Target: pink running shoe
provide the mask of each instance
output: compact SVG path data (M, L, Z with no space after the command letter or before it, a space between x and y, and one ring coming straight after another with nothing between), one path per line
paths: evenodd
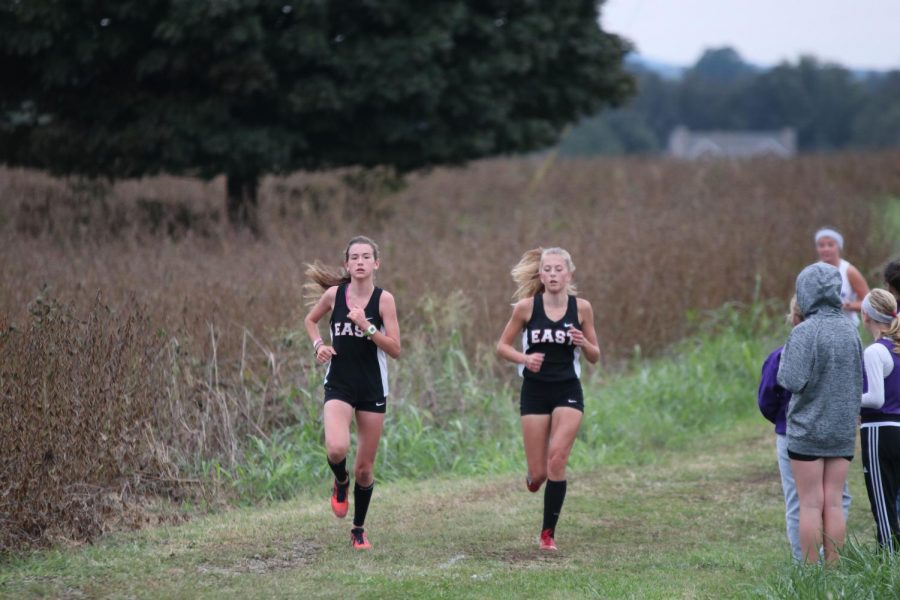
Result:
M336 479L333 485L333 487L331 498L331 507L336 517L343 518L347 515L349 503L348 499L349 477L347 482L343 484L339 484Z
M540 539L540 549L547 551L557 551L558 549L555 543L554 536L554 529L546 529L541 532Z
M368 542L366 534L363 528L355 527L351 531L351 544L354 549L363 550L371 549L371 544Z

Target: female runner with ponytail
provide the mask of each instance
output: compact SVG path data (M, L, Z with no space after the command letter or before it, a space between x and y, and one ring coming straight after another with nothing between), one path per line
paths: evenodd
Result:
M363 528L374 485L373 468L383 426L388 388L386 355L396 359L401 354L400 334L394 298L390 293L374 285L375 272L380 266L377 244L367 237L357 236L350 240L345 251L345 260L342 271L326 267L317 262L309 267L307 289L323 292L304 320L318 364L328 364L324 385L324 417L325 443L329 466L335 475L330 506L337 517L344 518L348 511L349 474L346 468L346 458L349 451L351 422L356 418L358 443L354 467L354 513L351 543L355 549L371 549ZM331 313L329 329L331 343L324 341L319 334L318 323L327 312Z
M582 353L590 363L599 361L600 352L594 327L592 306L586 299L577 298L572 279L575 267L568 252L561 248L536 249L526 252L510 273L518 287L513 299L517 300L497 346L497 354L502 358L516 364L523 381L520 398L521 423L528 470L526 484L530 492L536 492L545 480L544 511L539 547L543 550L556 550L555 530L566 493L566 467L583 414L583 396L580 381L580 357ZM522 335L522 352L512 345L518 335Z

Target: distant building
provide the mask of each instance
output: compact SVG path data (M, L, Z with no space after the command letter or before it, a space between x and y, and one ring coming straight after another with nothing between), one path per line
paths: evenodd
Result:
M668 154L673 157L691 160L709 158L738 158L759 156L790 157L796 155L796 134L794 128L785 128L779 131L691 131L680 125L669 135Z

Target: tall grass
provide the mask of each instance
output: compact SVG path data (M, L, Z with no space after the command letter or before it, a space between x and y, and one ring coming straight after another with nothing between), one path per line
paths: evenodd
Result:
M573 454L573 465L593 466L605 460L651 462L659 449L681 447L693 437L729 424L756 412L755 394L762 362L766 355L779 344L784 329L778 316L781 306L759 301L748 305L731 303L697 317L697 332L672 346L663 357L648 360L636 357L625 373L610 376L605 383L589 387L585 419L580 436L586 442Z
M851 537L841 552L838 566L833 568L821 564L815 565L789 564L779 571L769 575L764 583L758 587L747 591L747 597L773 599L818 600L824 598L840 599L844 598L877 600L900 597L900 565L897 558L886 551L869 544L864 544Z
M119 317L98 298L86 319L77 318L71 307L41 295L30 304L31 317L26 328L0 330L0 388L3 402L0 423L0 442L2 494L0 498L0 551L49 539L91 538L119 516L136 495L170 490L177 474L154 430L158 388L161 383L157 352L144 338L153 335L140 311Z
M97 289L116 307L134 297L149 307L151 320L179 335L180 343L205 356L210 350L207 322L220 328L219 351L228 357L238 354L244 328L265 341L274 330L289 328L300 319L304 263L317 259L338 263L347 238L365 232L381 243L383 260L379 282L395 293L404 322L425 296L443 297L462 289L472 299L470 315L460 327L469 350L507 318L508 271L525 249L559 244L573 252L581 292L595 304L605 353L623 357L638 343L649 355L681 337L687 331L683 317L690 310L710 309L732 300L750 302L758 274L763 298L787 296L795 274L815 257L811 234L825 223L844 232L847 258L873 280L892 249L889 242L873 234L882 216L881 199L900 196L897 153L804 157L789 161L693 162L630 159L559 160L536 181L539 164L528 160L483 160L464 169L441 169L411 177L406 188L388 195L370 186L349 186L342 174L303 174L266 180L261 191L263 241L253 241L227 231L222 215L223 183L167 177L93 187L19 170L0 170L0 233L7 242L0 264L0 277L9 282L0 293L0 312L17 322L26 316L24 308L45 282L62 298L85 308Z

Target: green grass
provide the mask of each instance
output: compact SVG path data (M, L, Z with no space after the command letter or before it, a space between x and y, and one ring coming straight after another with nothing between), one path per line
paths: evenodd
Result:
M892 559L886 551L874 549L872 543L862 543L855 537L851 537L842 553L840 568L835 570L826 568L822 565L808 566L796 565L782 570L755 590L757 596L763 598L845 598L878 600L886 598L897 598L900 593L900 559Z
M876 223L880 224L878 232L885 239L891 250L893 256L900 252L900 196L885 195L880 204L873 204L873 210L877 211Z
M760 419L745 419L718 435L697 437L678 450L661 452L652 463L571 470L569 492L557 532L560 553L546 556L536 549L543 495L525 492L521 473L397 481L377 486L367 525L374 551L359 554L348 547L349 522L330 515L327 481L322 481L287 501L206 516L183 525L109 536L91 547L45 551L9 560L0 567L0 595L7 597L261 598L280 597L327 598L822 598L823 590L846 591L833 597L894 597L900 592L893 569L872 553L871 544L854 548L837 570L791 567L784 531L781 495L771 429ZM857 462L850 483L854 495L849 528L860 540L872 539L872 525Z

